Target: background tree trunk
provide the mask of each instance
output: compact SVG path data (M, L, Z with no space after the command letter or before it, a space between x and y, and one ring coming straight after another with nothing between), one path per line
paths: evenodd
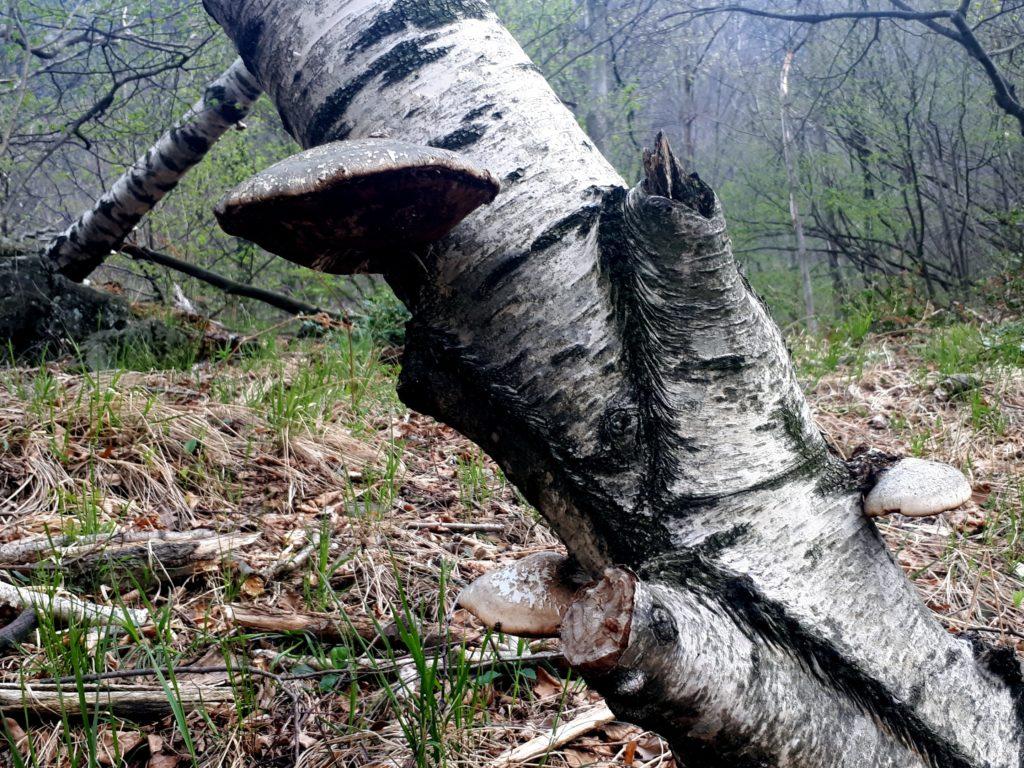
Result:
M184 116L179 124L166 133L98 200L96 204L48 246L45 256L62 276L80 282L95 270L113 250L119 247L139 222L209 150L228 129L242 121L261 92L240 59L207 87L203 97Z
M792 124L789 78L796 51L787 51L782 69L780 83L780 104L783 159L787 176L790 216L796 240L796 259L799 270L804 304L804 314L807 328L813 335L818 332L811 268L811 258L808 252L803 220L798 200L799 178L796 162Z
M622 565L579 599L564 630L566 650L619 716L653 728L669 739L684 765L817 768L929 765L1016 768L1020 765L1019 668L1013 659L976 652L970 643L947 634L915 594L861 508L858 484L827 448L799 391L781 335L736 268L718 201L703 183L683 176L663 145L647 159L648 179L630 192L482 1L333 0L312 4L281 0L205 0L206 7L233 37L247 65L277 104L286 127L303 146L385 132L408 141L456 148L504 180L497 201L469 217L446 241L415 255L393 254L380 268L412 312L399 393L407 404L458 428L489 451L592 575Z

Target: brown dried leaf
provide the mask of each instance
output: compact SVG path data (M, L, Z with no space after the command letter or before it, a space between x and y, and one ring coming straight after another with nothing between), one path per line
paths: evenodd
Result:
M591 753L573 749L565 749L562 754L566 764L572 768L581 768L592 765L595 761L595 756Z
M5 731L16 747L20 750L26 746L28 738L26 733L16 721L10 718L5 718L3 722Z
M100 765L109 766L121 765L126 755L143 743L144 739L143 735L136 731L115 731L105 728L100 734L98 746L99 750L98 761Z
M538 699L544 699L560 695L564 687L564 682L560 679L552 675L545 669L541 667L536 670L537 674L537 679L534 685L534 692Z
M258 574L252 574L244 580L241 586L241 591L250 598L256 598L262 596L265 590L265 585L263 580Z

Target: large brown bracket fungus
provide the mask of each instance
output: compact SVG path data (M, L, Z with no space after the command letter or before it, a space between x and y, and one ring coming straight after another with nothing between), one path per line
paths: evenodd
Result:
M384 267L374 259L392 257L442 239L476 208L493 201L500 188L495 178L453 152L387 139L372 139L332 142L291 156L248 179L225 197L214 211L224 232L252 241L269 251L301 265L332 274L351 274L363 271L384 271Z
M405 403L460 430L487 451L541 514L595 585L577 592L560 625L566 654L621 716L657 731L671 743L682 765L712 768L1021 768L1024 702L1020 675L988 663L965 639L950 635L922 602L891 556L862 503L861 482L827 447L800 390L782 335L736 266L721 205L709 185L681 168L663 137L645 157L645 179L632 190L605 160L483 0L204 0L205 7L227 31L297 141L305 147L385 133L420 147L458 148L460 162L491 170L504 186L493 204L479 207L444 237L397 264L379 254L369 260L346 235L360 226L333 223L324 208L301 206L282 218L273 202L258 217L277 233L265 241L258 221L242 234L321 269L380 268L411 312L399 391ZM392 189L370 206L377 221L408 201ZM513 593L490 619L525 603ZM348 196L330 210L343 212L365 198ZM535 626L549 632L555 614L548 611ZM400 251L407 242L381 243Z

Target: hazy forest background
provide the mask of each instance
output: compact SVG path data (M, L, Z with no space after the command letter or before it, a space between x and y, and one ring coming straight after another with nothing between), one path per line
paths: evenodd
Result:
M519 0L495 6L586 130L629 181L639 177L641 148L659 128L667 132L685 162L717 188L730 218L736 251L783 326L812 324L817 315L829 321L864 290L882 294L895 288L941 302L968 299L993 274L1018 272L1024 244L1021 124L996 105L987 71L960 45L917 22L893 20L801 24L737 13L709 12L705 3ZM41 2L9 3L4 32L0 116L0 233L9 238L44 240L63 229L200 96L206 84L233 59L233 51L196 2ZM248 130L230 135L139 230L136 241L237 278L337 307L352 295L352 285L295 269L217 231L210 204L242 179L296 150L265 98L246 122ZM1008 83L1019 82L1024 58L1020 12L1013 3L976 2L971 11L977 37ZM150 297L168 296L172 276L114 259L106 274ZM753 8L781 12L861 10L861 2L777 3L758 0ZM245 323L261 310L225 303L212 294L213 309ZM207 295L209 290L182 282L187 294ZM794 211L803 230L804 243L794 230Z
M212 353L201 331L192 344L126 349L104 371L84 370L75 356L21 360L0 371L0 571L5 579L97 602L148 610L155 626L147 635L97 632L89 623L38 617L39 629L15 650L0 636L0 765L289 765L320 766L481 765L563 721L593 715L600 703L558 663L558 647L487 635L451 603L459 587L496 564L559 545L487 456L451 430L405 409L394 393L405 312L386 286L371 276L333 277L303 269L220 232L211 209L235 184L298 150L265 96L134 232L131 242L245 283L294 297L331 314L296 318L147 262L115 253L89 282L133 301L136 311L194 331L197 317L214 319L235 336ZM968 473L976 494L968 508L933 521L890 520L880 525L894 553L951 631L975 630L1016 648L1024 637L1024 546L1021 541L1024 437L1024 112L1024 1L981 0L966 3L967 33L943 22L847 16L908 6L897 0L746 0L745 11L703 0L493 0L496 9L591 137L631 184L642 176L641 151L664 129L682 162L717 189L747 275L783 327L822 428L845 454L865 445L948 461ZM47 245L193 104L237 55L197 0L2 0L0 20L0 255ZM146 716L114 706L59 707L56 718L24 718L3 698L25 682L69 678L76 694L95 691L94 674L137 666L161 668ZM604 720L547 757L551 766L674 764L657 737ZM96 541L193 531L217 543L200 559L172 565L97 555ZM914 10L948 8L954 0L914 0ZM174 671L187 664L214 670L200 675ZM123 695L121 681L109 682L105 695ZM0 627L17 615L0 607Z

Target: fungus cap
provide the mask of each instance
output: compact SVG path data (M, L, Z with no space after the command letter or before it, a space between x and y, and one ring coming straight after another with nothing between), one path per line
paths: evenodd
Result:
M387 139L363 139L329 143L297 154L267 168L239 185L220 202L214 212L224 232L252 241L267 250L302 265L324 272L343 274L359 271L369 258L419 247L441 239L476 208L494 200L500 186L492 175L450 151Z
M555 553L545 552L526 557L512 564L491 571L469 584L458 596L457 602L489 628L519 636L532 637L553 637L558 635L562 619L571 602L576 590L572 575L572 566L569 558Z
M955 509L970 500L972 493L971 485L965 476L954 467L934 461L912 458L904 458L882 473L878 481L865 498L864 507L866 514L873 517L897 512L914 517L934 515L947 510Z

